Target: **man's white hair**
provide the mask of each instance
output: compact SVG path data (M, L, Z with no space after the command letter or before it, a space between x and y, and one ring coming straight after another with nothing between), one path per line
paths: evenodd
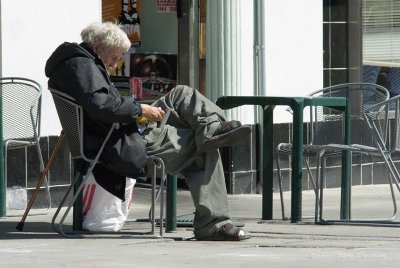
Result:
M94 44L99 42L102 47L109 48L121 48L127 51L131 47L131 43L125 32L122 30L120 25L110 22L105 22L103 23L97 22L92 23L82 30L81 35L82 41L88 45L93 48Z

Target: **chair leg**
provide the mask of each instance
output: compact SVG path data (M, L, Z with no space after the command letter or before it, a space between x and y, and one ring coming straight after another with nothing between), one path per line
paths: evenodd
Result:
M322 198L324 171L325 166L321 166L321 162L325 162L322 159L324 155L324 151L320 151L317 156L317 161L316 165L317 167L315 189L316 198L315 201L315 223L321 222L320 221L322 216L321 215L322 211L321 206L322 208Z
M149 156L148 158L151 162L153 166L153 170L151 182L152 182L152 204L151 208L149 212L149 217L152 227L151 233L154 234L155 232L155 227L156 223L155 218L155 203L160 196L160 237L163 238L164 224L165 221L164 216L164 203L165 195L164 197L165 187L165 179L166 181L165 166L163 161L161 158L154 156ZM157 192L156 188L157 169L161 168L161 176L160 187Z
M72 201L71 200L67 209L62 218L58 224L58 228L56 225L56 219L58 218L58 214L59 214L71 192L74 188L74 186L78 180L82 173L78 172L77 172L72 182L60 203L53 217L51 222L53 230L58 233L64 236L65 237L70 237L69 235L65 234L65 233L62 228L63 223L65 219L73 205L79 193L79 192L75 193L75 194ZM84 179L82 182L82 187L86 180ZM88 173L86 177L87 179L89 174Z
M317 158L317 178L315 184L315 196L316 194L315 203L314 221L316 223L318 223L318 217L319 199L319 190L320 184L319 180L320 176L319 175L320 169L319 162L319 158Z
M45 171L45 167L44 165L39 143L37 141L36 146L39 160L41 176L46 175L45 178L44 182L45 182L46 195L48 202L48 207L47 207L45 212L38 212L30 213L28 214L32 216L37 215L46 215L49 213L51 206L52 201L51 200L49 185L47 176ZM7 170L8 162L7 160L8 156L8 146L9 142L7 140L4 144L4 148L3 152L4 156L4 179L7 185L7 180L8 174ZM43 180L40 178L37 183L36 187L43 184ZM31 207L29 207L29 202L28 205L29 209L28 212L30 212ZM34 200L36 197L37 193L35 194L36 188L34 192L35 195ZM26 218L26 216L22 215L18 216L22 216ZM22 228L21 224L18 228Z
M393 179L392 175L389 175L390 179L389 180L389 184L391 192L393 205L393 210L392 219L390 220L395 220L397 212L397 204L394 191L393 183L394 177Z
M307 170L310 177L310 178L312 185L312 186L314 190L315 194L317 194L316 189L316 184L312 174L311 169L309 163L309 158L307 157L305 161ZM317 176L318 178L318 175Z
M288 219L285 215L284 200L283 196L282 183L282 177L280 165L280 156L279 152L280 148L280 145L279 144L276 150L276 161L277 167L278 183L280 196L281 206L282 219L284 220L288 220ZM305 161L308 173L310 177L313 188L316 195L317 195L316 184L313 177L309 163L308 159L305 160Z
M352 219L351 210L351 186L350 189L349 212L349 219L329 220L324 220L322 216L322 210L323 212L322 203L322 191L323 187L321 185L320 189L321 197L320 196L319 219L318 223L332 224L336 223L340 224L357 225L362 225L373 226L371 225L380 226L400 226L400 222L395 221L397 210L397 206L394 192L393 183L393 176L395 177L394 182L397 187L396 179L400 177L400 176L396 177L399 174L395 168L394 164L390 158L383 155L385 161L388 168L390 172L389 181L394 209L394 213L391 218L387 219ZM323 183L324 179L323 171L325 167L325 163L326 161L324 156L323 158L321 172L321 177L320 182Z
M394 182L399 192L400 192L400 175L390 155L388 156L384 157L385 161L389 167L390 171L393 176Z
M392 221L394 221L396 217L397 211L397 204L394 191L393 184L394 183L400 192L399 178L399 174L392 159L391 158L389 154L389 156L383 155L384 158L390 173L389 178L389 183L392 197L393 207Z
M326 161L326 157L324 156L322 156L320 166L321 164L321 169L320 174L321 178L320 183L321 181L320 188L320 213L320 221L324 220L323 219L323 197L324 199L323 192L325 184L325 179Z
M156 226L155 217L155 212L156 194L156 173L157 171L155 163L153 161L153 172L151 180L152 186L152 190L151 194L152 200L150 214L151 228L151 232L154 236L155 230L155 224Z
M63 231L62 226L63 228L63 223L73 205L79 196L82 191L85 184L93 170L100 157L100 156L104 149L106 142L109 138L116 127L118 123L114 123L110 129L103 143L100 148L98 153L94 159L89 163L88 162L89 166L88 169L83 169L81 170L86 170L85 175L79 186L76 188L74 187L80 175L80 172L76 175L67 192L59 206L55 215L53 218L53 222L52 223L54 229L55 225L53 223L65 201L65 200L68 196L68 195L72 188L75 188L76 190L74 194L72 199L69 204L66 211L62 217L59 223L59 227L58 231L56 230L58 232L65 237L75 237L72 235L68 235Z
M153 165L152 186L152 206L149 217L152 225L152 229L151 233L154 234L156 222L155 221L155 204L158 197L160 194L160 237L163 238L164 226L164 202L165 182L166 178L165 167L163 160L161 158L152 156L148 158L152 160ZM78 180L82 173L77 172L70 186L65 194L56 211L52 219L51 225L54 231L60 234L65 237L76 237L76 235L68 234L63 230L63 226L64 222L72 207L74 203L77 199L94 167L93 162L88 169L84 178L77 189L74 195L62 217L58 224L55 224L59 214L71 192ZM159 192L157 193L156 188L157 168L161 168L161 182Z
M280 165L280 156L279 152L280 148L280 145L278 145L278 146L276 149L276 160L277 168L278 182L280 197L281 206L281 210L282 220L287 220L285 213L284 203L282 185L282 177Z
M49 182L50 178L50 174L48 172L44 173L45 168L43 159L40 147L39 140L37 140L36 145L38 156L40 164L41 172L45 174L45 179L44 181L45 185L46 195L48 203L47 211L46 215L50 210L52 205L52 201L50 191ZM61 138L61 135L60 136Z
M160 237L162 238L163 236L165 219L164 215L164 211L165 205L164 206L165 194L165 179L166 181L165 166L163 160L160 158L159 160L161 164L161 176L160 189L161 193L160 200Z

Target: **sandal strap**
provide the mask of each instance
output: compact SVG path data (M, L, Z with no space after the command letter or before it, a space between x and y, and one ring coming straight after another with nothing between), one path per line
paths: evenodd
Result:
M229 223L232 224L232 220L224 220L226 221L222 221L217 223L208 230L208 231L210 234L213 233L222 228L223 225L224 227L224 225Z

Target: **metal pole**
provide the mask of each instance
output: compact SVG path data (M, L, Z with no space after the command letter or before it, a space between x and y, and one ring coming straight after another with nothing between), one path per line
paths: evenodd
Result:
M262 220L272 220L273 216L273 163L273 111L274 107L267 107L263 106L263 113L259 113L259 109L255 109L255 116L258 122L262 124L259 130L260 137L263 137L261 150L258 154L259 156L258 165L260 168L260 178L263 183L262 208ZM254 0L255 19L254 22L254 45L255 67L255 89L254 96L266 96L265 67L265 33L264 0Z
M265 7L264 0L255 0L255 9L256 13L255 28L255 43L254 50L255 48L256 66L256 78L257 92L255 92L255 95L262 96L266 96L266 83L264 73L265 75L265 15L265 11L264 13Z
M1 96L0 107L0 141L1 145L0 156L0 218L5 218L6 216L6 182L4 176L4 169L3 148L4 147L3 140L3 132L2 125L3 127L2 116L2 98ZM1 43L2 34L1 33L2 26L1 23L1 19L0 21L0 43ZM0 61L0 78L2 75L2 61ZM1 57L2 53L2 47L0 44L0 57ZM1 13L1 2L0 0L0 15Z

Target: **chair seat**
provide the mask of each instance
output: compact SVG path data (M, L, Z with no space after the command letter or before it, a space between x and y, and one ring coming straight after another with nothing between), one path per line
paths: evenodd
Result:
M327 149L325 145L309 145L305 144L307 145L303 145L303 155L309 157L315 157L323 150L325 150L325 155L333 155L340 154L340 152L339 152L333 148L331 149ZM281 153L288 154L292 154L293 150L292 145L291 143L281 143L279 147L279 152Z
M34 141L22 139L14 140L16 139L10 139L8 140L4 140L3 143L7 144L8 148L22 147L26 147L30 145L34 145L37 143Z
M342 145L344 144L329 144L323 147L328 148L328 150L351 150L352 152L359 153L375 154L380 155L381 152L380 151L377 147L373 147L360 144Z

